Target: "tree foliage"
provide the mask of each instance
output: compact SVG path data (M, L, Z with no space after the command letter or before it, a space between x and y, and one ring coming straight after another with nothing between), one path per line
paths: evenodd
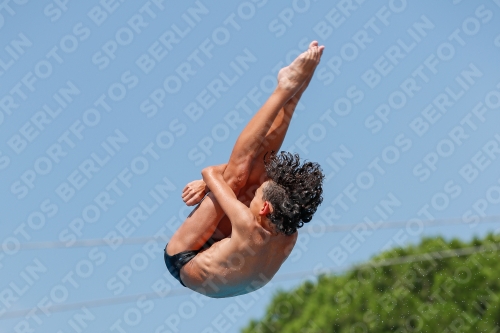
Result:
M341 275L323 275L315 282L307 281L294 290L276 292L261 321L252 320L242 333L332 333L395 332L399 333L414 332L475 332L500 333L500 250L500 236L489 235L483 239L473 239L469 244L456 240L447 242L442 238L428 238L423 240L420 245L394 249L377 256L365 265L358 266Z

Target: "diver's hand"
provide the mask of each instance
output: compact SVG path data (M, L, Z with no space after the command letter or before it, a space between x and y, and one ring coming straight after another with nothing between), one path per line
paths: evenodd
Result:
M182 194L182 198L184 202L185 202L187 206L192 206L198 204L202 199L205 195L208 190L204 181L202 180L194 180L186 185L183 190Z

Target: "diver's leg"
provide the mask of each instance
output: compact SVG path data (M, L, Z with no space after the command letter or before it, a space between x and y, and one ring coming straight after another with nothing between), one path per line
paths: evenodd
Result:
M237 193L245 184L250 174L250 169L254 159L260 152L260 148L277 115L289 99L297 92L318 65L321 49L314 45L302 54L289 66L281 70L278 79L278 87L245 127L236 142L223 175L229 186ZM225 214L213 195L209 193L173 235L168 244L167 253L171 255L188 250L198 250L206 243L214 232L220 220Z
M268 132L258 154L253 161L251 168L251 172L247 181L252 185L256 185L260 186L265 180L265 174L264 157L266 153L270 153L272 151L278 152L280 149L285 137L295 110L304 92L307 88L312 78L313 72L300 89L284 106L276 118Z
M284 106L279 112L265 137L264 141L261 146L259 152L252 162L250 174L245 184L240 190L237 199L246 204L250 202L254 196L256 189L266 180L266 173L264 163L264 156L267 152L274 151L279 151L286 135L291 119L303 93L307 88L313 76L313 71L305 82L297 92ZM231 233L232 229L231 222L225 215L220 221L215 232L211 238L212 242L228 237ZM314 42L310 45L317 45L317 42Z
M318 46L318 42L312 42L308 50L300 55L288 66L282 69L278 75L278 85L275 91L257 113L253 117L242 131L236 142L232 152L226 169L224 173L224 178L228 180L233 177L234 182L238 184L240 188L244 186L250 174L253 162L258 155L264 150L261 147L270 133L277 137L271 141L279 142L283 140L284 133L276 136L277 130L287 129L291 114L289 109L288 113L282 111L284 107L310 78L316 67L319 62L323 48ZM280 118L278 122L275 121L278 116Z

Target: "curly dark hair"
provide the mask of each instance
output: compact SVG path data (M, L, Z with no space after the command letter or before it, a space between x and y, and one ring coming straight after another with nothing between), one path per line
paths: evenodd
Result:
M318 207L322 202L322 184L324 177L320 164L306 161L302 163L298 154L293 154L283 151L277 154L273 150L267 160L264 156L264 163L269 180L263 189L263 200L270 202L272 206L273 211L267 216L279 232L289 235L293 234L307 222L311 220Z

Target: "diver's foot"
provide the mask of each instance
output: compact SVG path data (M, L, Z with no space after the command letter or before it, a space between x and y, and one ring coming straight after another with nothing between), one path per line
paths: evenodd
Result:
M285 90L293 92L295 94L301 87L307 79L311 77L320 60L324 47L325 46L318 46L318 41L313 41L307 50L301 54L288 66L281 69L278 74L278 86Z

